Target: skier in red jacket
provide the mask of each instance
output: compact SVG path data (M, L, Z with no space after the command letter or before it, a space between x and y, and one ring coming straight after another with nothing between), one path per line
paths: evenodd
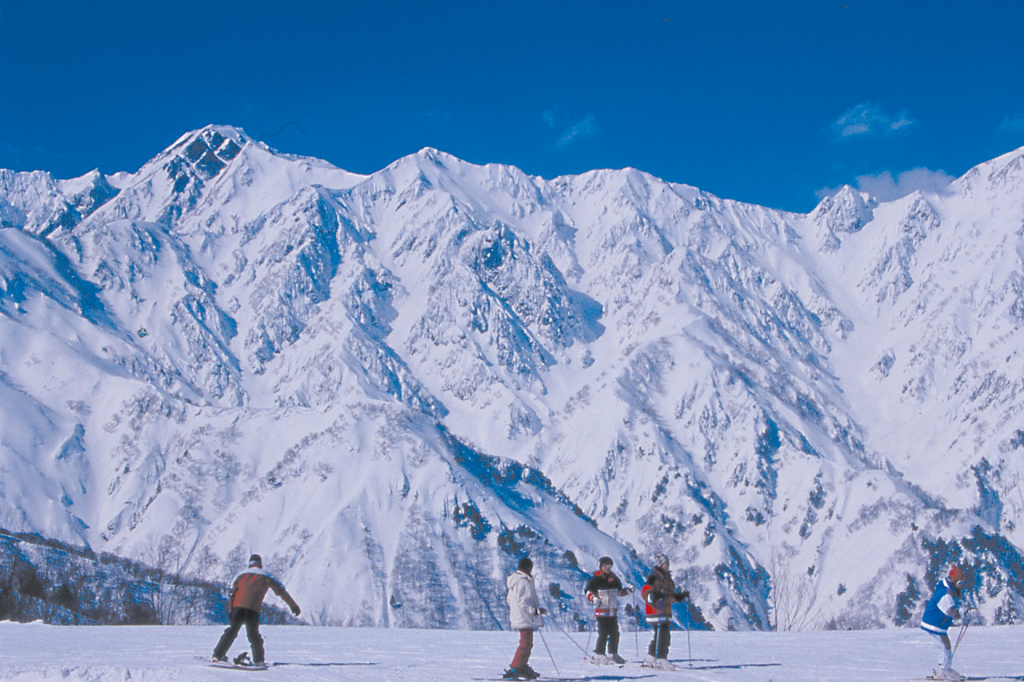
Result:
M655 556L655 566L642 589L641 594L646 607L646 621L655 627L655 634L649 646L648 655L643 662L643 666L670 670L677 668L667 660L671 637L670 630L673 613L672 605L689 599L689 591L678 592L669 570L670 562L666 555L660 553Z
M252 651L253 666L265 667L263 641L259 633L260 615L263 600L268 590L271 590L287 604L294 615L299 615L301 610L279 581L263 570L261 557L257 554L252 554L249 560L249 567L235 578L230 591L228 603L229 613L229 623L213 652L213 661L227 661L226 653L236 637L241 625L245 623L247 635Z

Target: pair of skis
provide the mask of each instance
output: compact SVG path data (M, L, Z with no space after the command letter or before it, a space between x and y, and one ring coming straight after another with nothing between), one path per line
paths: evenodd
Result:
M961 677L961 682L980 682L984 680L1012 680L1017 680L1024 682L1024 675L966 675ZM943 678L930 675L926 677L913 678L904 682L932 682L941 681Z
M991 675L989 676L963 676L959 679L963 682L1001 681L1017 681L1024 682L1024 675ZM923 678L915 678L906 680L905 682L935 682L943 679L932 676L928 676Z

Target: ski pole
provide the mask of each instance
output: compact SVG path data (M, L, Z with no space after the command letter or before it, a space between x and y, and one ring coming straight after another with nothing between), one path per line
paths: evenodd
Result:
M637 610L635 596L635 591L631 588L631 596L633 609L636 652L636 657L639 661L639 647L638 638L640 619L639 614Z
M950 664L952 660L968 628L970 620L968 616L973 607L968 607L965 611L963 624L962 625L950 657Z
M662 623L661 619L663 615L662 610L662 600L659 598L658 607L658 620L655 625L654 652L654 657L657 658L658 656L660 643L659 642L660 632Z
M540 635L545 647L549 654L549 658L550 658L555 669L557 677L561 677L560 671L558 669L550 649L547 644L546 640L544 637L542 630L538 628L537 630ZM543 617L542 622L543 624Z
M692 651L690 639L690 631L689 627L690 611L689 599L687 597L686 602L687 608L686 619L684 622L686 628L688 648L689 667L693 668L692 667Z
M550 621L555 623L557 629L558 629L569 638L571 642L585 654L588 657L587 650L582 647L556 622L558 621Z
M960 632L957 639L953 652L954 654L965 634L970 622L969 613L973 610L975 610L974 607L967 607L965 610L964 617Z

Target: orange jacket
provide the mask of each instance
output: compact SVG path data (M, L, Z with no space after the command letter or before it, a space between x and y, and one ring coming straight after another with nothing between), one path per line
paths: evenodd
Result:
M230 591L228 603L230 608L244 608L259 611L267 591L271 590L287 604L294 614L298 615L300 610L298 606L282 585L268 573L259 568L250 567L235 579Z

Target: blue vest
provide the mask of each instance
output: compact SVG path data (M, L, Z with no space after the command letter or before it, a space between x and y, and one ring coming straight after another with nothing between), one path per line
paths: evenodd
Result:
M947 630L953 624L953 619L939 608L939 602L948 594L956 605L956 594L946 578L937 584L933 595L926 605L921 624L921 628L931 633L940 635L947 634Z

